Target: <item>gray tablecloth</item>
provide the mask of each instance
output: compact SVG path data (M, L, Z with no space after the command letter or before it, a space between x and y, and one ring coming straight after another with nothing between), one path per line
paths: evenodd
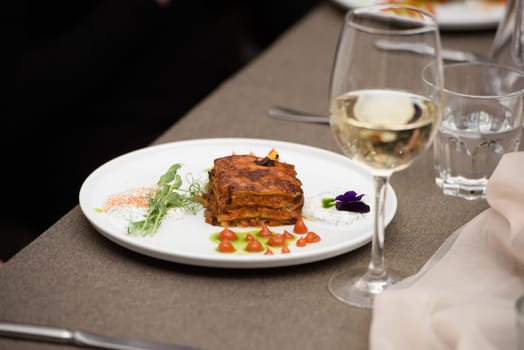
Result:
M147 257L116 245L99 234L76 207L27 247L0 268L0 319L84 329L114 335L185 344L206 349L367 349L371 311L350 307L335 300L327 290L328 280L333 273L354 266L366 266L369 258L369 244L353 252L323 261L298 266L256 270L233 270L191 267ZM242 137L275 139L301 143L339 152L327 126L293 123L269 119L265 114L269 106L278 104L326 114L328 84L335 45L343 14L338 8L323 4L299 22L247 67L226 81L158 139L156 144L187 139L217 137ZM412 167L392 177L392 184L398 196L398 210L386 233L386 260L388 265L407 274L415 273L450 234L488 206L485 201L471 202L444 196L434 184L431 152L427 152ZM443 36L443 46L485 52L494 32L448 33ZM56 346L0 338L0 349L50 349Z

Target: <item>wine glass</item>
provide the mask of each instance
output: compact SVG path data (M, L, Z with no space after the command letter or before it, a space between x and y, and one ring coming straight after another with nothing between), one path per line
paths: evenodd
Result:
M334 275L329 282L329 290L338 299L354 306L371 308L374 297L399 279L400 274L384 269L384 218L386 191L390 176L395 172L406 168L429 147L439 126L443 81L439 30L434 18L429 14L416 8L397 5L381 5L354 9L346 14L339 38L331 79L330 94L330 122L332 133L344 154L370 171L374 178L375 202L372 208L374 227L371 248L371 258L366 271L347 271ZM421 53L379 49L380 44L386 42L414 46L422 49ZM423 80L432 81L431 87Z

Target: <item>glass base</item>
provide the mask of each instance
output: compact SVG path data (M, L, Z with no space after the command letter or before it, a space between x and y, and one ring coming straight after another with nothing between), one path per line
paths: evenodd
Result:
M394 271L389 271L379 276L375 276L369 273L365 268L361 270L353 270L347 271L334 275L330 280L328 286L329 290L334 297L343 302L357 307L366 308L372 308L374 297L390 286L401 279L399 274Z
M480 179L476 179L472 180L461 177L451 177L449 176L445 179L437 177L435 179L436 184L440 187L445 195L454 196L466 199L467 200L473 200L482 199L486 198L487 178Z

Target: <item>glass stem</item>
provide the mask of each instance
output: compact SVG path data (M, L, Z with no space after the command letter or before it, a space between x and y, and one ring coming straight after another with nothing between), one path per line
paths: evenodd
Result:
M384 263L384 242L385 220L385 211L386 191L389 180L389 176L374 176L375 195L374 218L374 228L372 240L371 257L368 269L368 275L378 278L386 276L386 273Z

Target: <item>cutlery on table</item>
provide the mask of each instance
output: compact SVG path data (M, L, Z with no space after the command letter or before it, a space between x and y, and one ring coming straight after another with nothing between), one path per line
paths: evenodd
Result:
M419 43L403 42L399 42L384 40L375 40L375 46L383 50L404 51L412 52L425 55L433 55L433 48L423 44ZM477 62L486 61L487 59L479 55L469 52L457 50L441 48L441 55L443 59L448 61L463 62Z
M329 124L329 117L324 115L319 115L278 106L272 106L268 112L270 117L282 120L304 122L310 123ZM429 55L433 54L432 48L423 44L406 42L397 42L385 40L375 40L375 46L381 49L386 50L404 51L413 52L418 54ZM441 55L444 60L459 62L477 62L486 61L486 58L471 52L449 49L441 49Z
M314 114L277 106L274 106L269 109L268 113L270 117L277 119L290 121L294 121L312 123L325 124L329 124L329 120L328 116Z
M185 350L196 349L190 347L179 345L158 343L98 334L81 330L74 330L63 328L8 322L0 322L0 337L19 338L28 340L67 344L71 344L84 347L91 347L101 349L126 350Z

